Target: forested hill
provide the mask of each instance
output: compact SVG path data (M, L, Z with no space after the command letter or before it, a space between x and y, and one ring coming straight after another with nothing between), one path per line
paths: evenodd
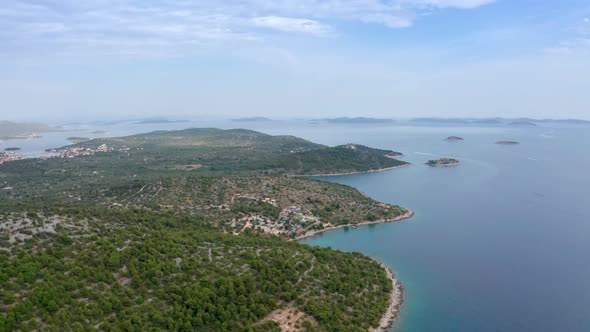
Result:
M351 144L335 147L329 147L291 136L274 136L243 129L225 130L210 128L173 131L161 131L118 138L98 139L65 147L59 150L64 151L80 148L96 150L101 146L105 146L108 153L98 153L85 159L72 161L77 168L110 165L117 168L116 172L120 174L126 170L143 174L168 172L189 171L193 173L214 175L227 174L277 174L308 175L328 173L357 172L368 171L402 165L406 163L385 156L395 152L387 150L374 149L361 145ZM68 168L69 161L64 161L59 167Z
M60 195L71 196L72 191L77 194L80 190L98 190L141 179L152 180L164 177L194 175L299 175L358 172L383 169L403 165L407 163L389 157L396 152L352 144L333 147L328 147L291 136L273 136L247 130L190 129L178 131L163 131L118 138L98 139L61 148L54 151L55 157L42 159L28 159L0 164L0 186L11 190L0 190L0 198L38 201L53 199Z
M95 209L52 208L37 212L4 212L0 217L0 331L278 331L277 317L291 317L293 331L367 331L370 326L376 326L388 303L391 284L382 268L374 261L360 254L351 254L284 241L274 237L258 236L247 232L238 236L212 230L201 217L187 217L136 210L114 211Z

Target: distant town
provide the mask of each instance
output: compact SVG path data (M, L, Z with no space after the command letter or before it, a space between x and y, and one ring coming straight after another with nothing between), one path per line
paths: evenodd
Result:
M102 144L95 149L88 147L68 147L61 149L51 149L47 150L48 155L40 157L41 159L58 158L72 158L84 156L91 156L97 153L118 152L128 152L130 149L124 146L124 147L117 149L110 147L106 144ZM0 164L11 161L27 159L31 157L28 155L11 151L5 151L0 151Z

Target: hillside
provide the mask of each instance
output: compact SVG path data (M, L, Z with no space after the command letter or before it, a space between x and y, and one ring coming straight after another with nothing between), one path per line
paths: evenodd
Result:
M178 131L164 131L118 138L106 138L96 139L53 150L55 156L51 158L21 160L2 164L0 168L0 186L12 188L18 197L38 197L48 190L52 192L64 192L81 188L99 188L126 181L173 176L196 175L312 175L317 174L359 172L383 169L404 165L408 163L387 157L395 152L350 144L336 147L328 147L291 136L273 136L246 130L190 129Z
M89 185L82 182L67 188L47 185L37 189L34 194L20 190L17 185L10 190L0 190L1 207L18 205L36 208L51 205L67 204L73 206L96 206L122 209L133 208L145 208L155 211L169 211L181 215L197 215L205 217L218 228L236 234L241 233L247 229L288 238L302 237L311 232L341 225L352 225L369 221L394 220L409 212L403 208L378 202L365 196L353 188L347 186L295 177L273 176L210 177L206 176L181 176L155 179Z
M391 284L379 264L361 254L350 254L249 234L234 236L210 230L201 218L152 213L139 210L121 211L70 209L65 208L23 213L18 211L0 216L0 330L88 330L119 331L123 330L274 331L278 323L272 321L273 315L287 310L299 318L295 323L299 330L330 331L365 331L377 324L387 305Z
M82 195L86 192L106 190L111 187L134 181L154 181L163 177L195 175L305 175L370 171L399 166L407 163L388 157L396 153L352 144L335 147L328 147L291 136L273 136L247 130L189 129L178 131L163 131L118 138L104 138L92 140L54 150L54 157L49 158L21 160L2 164L0 168L0 186L13 189L0 192L0 196L15 200L45 202L67 201L72 197Z
M189 330L212 331L276 331L279 324L291 324L290 331L365 331L378 326L390 303L393 283L381 265L365 256L306 246L290 241L325 229L346 225L395 220L410 216L410 210L374 201L351 187L293 176L329 172L354 172L391 167L405 164L392 158L398 153L352 144L328 147L290 136L273 136L246 130L190 129L179 131L163 131L126 137L92 140L54 150L51 158L8 161L0 166L0 330Z

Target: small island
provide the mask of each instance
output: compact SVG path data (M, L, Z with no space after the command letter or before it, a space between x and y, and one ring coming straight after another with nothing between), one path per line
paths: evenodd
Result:
M12 152L21 150L21 148L17 147L7 147L9 148L5 148L4 151Z
M273 121L272 119L265 117L256 116L254 117L249 117L237 118L231 119L231 121L236 122L268 122Z
M528 121L516 121L509 123L509 125L514 126L532 127L536 127L537 126L535 123Z
M503 145L517 145L521 143L515 141L511 141L501 140L503 141L499 141L494 144Z
M456 166L460 164L460 161L455 159L449 158L441 158L437 160L430 160L425 164L432 167L441 167Z
M459 142L464 141L464 139L460 137L456 136L450 136L446 138L445 141L450 142Z
M97 131L93 131L92 134L107 134L108 132L104 130L95 130Z
M81 137L68 137L67 140L73 143L79 143L83 142L91 140L89 139L91 138Z
M190 121L188 120L173 120L165 118L157 117L153 118L148 118L139 120L133 123L134 124L158 124L177 123L186 123Z
M320 119L320 120L328 123L339 124L377 124L384 123L386 124L395 122L395 119L383 118L358 117L350 118L352 117L337 117L339 118L334 118Z

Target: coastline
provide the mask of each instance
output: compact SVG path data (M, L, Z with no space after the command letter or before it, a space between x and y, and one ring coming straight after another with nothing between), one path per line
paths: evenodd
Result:
M426 165L430 167L452 167L461 165L461 162L456 162L458 163L446 164L432 164L434 165L426 164Z
M387 332L389 328L393 327L399 316L400 308L402 306L404 298L403 295L403 287L400 281L396 278L395 274L391 268L383 263L373 258L370 258L379 264L385 271L392 284L392 290L390 296L389 305L386 311L383 315L381 319L378 327L369 329L369 332ZM294 239L292 240L297 241L315 236L321 233L346 227L355 226L370 225L396 222L413 217L415 214L414 210L406 209L407 212L393 219L387 220L380 220L372 222L367 222L356 224L339 225L321 230L314 231L311 233Z
M399 316L400 312L400 308L404 302L404 298L403 287L390 267L383 263L373 259L375 261L385 270L388 278L392 283L392 291L390 295L389 305L385 313L381 319L378 328L370 328L368 332L387 332L389 328L393 327L397 320Z
M375 221L370 221L354 224L347 224L334 226L322 229L323 230L315 230L311 232L301 236L294 238L293 241L297 241L315 236L321 233L338 229L341 229L347 227L372 225L390 223L397 222L403 220L408 219L414 216L415 212L409 209L405 209L406 211L405 213L392 219L383 219Z
M374 170L360 171L349 172L339 173L317 174L299 175L295 175L293 176L302 177L322 177L343 176L349 175L364 174L373 173L386 171L400 168L405 167L412 165L411 163L406 163L406 164L395 166L384 168ZM391 158L394 159L396 158Z
M392 290L390 295L389 304L379 323L377 328L370 327L369 332L387 332L395 323L399 317L400 309L404 300L403 291L403 287L401 283L396 277L394 271L387 265L373 258L370 258L380 265L386 272L388 278L392 284ZM409 209L405 209L405 213L393 219L383 219L371 222L366 222L355 224L350 224L334 226L320 230L316 230L302 236L297 237L292 241L297 241L315 236L322 233L347 227L381 224L395 222L411 218L415 215L414 211ZM376 170L357 172L340 173L332 174L308 175L306 176L326 176L324 177L369 173L385 171L408 166L413 164L408 163L402 165ZM361 192L362 195L369 197L365 193Z

